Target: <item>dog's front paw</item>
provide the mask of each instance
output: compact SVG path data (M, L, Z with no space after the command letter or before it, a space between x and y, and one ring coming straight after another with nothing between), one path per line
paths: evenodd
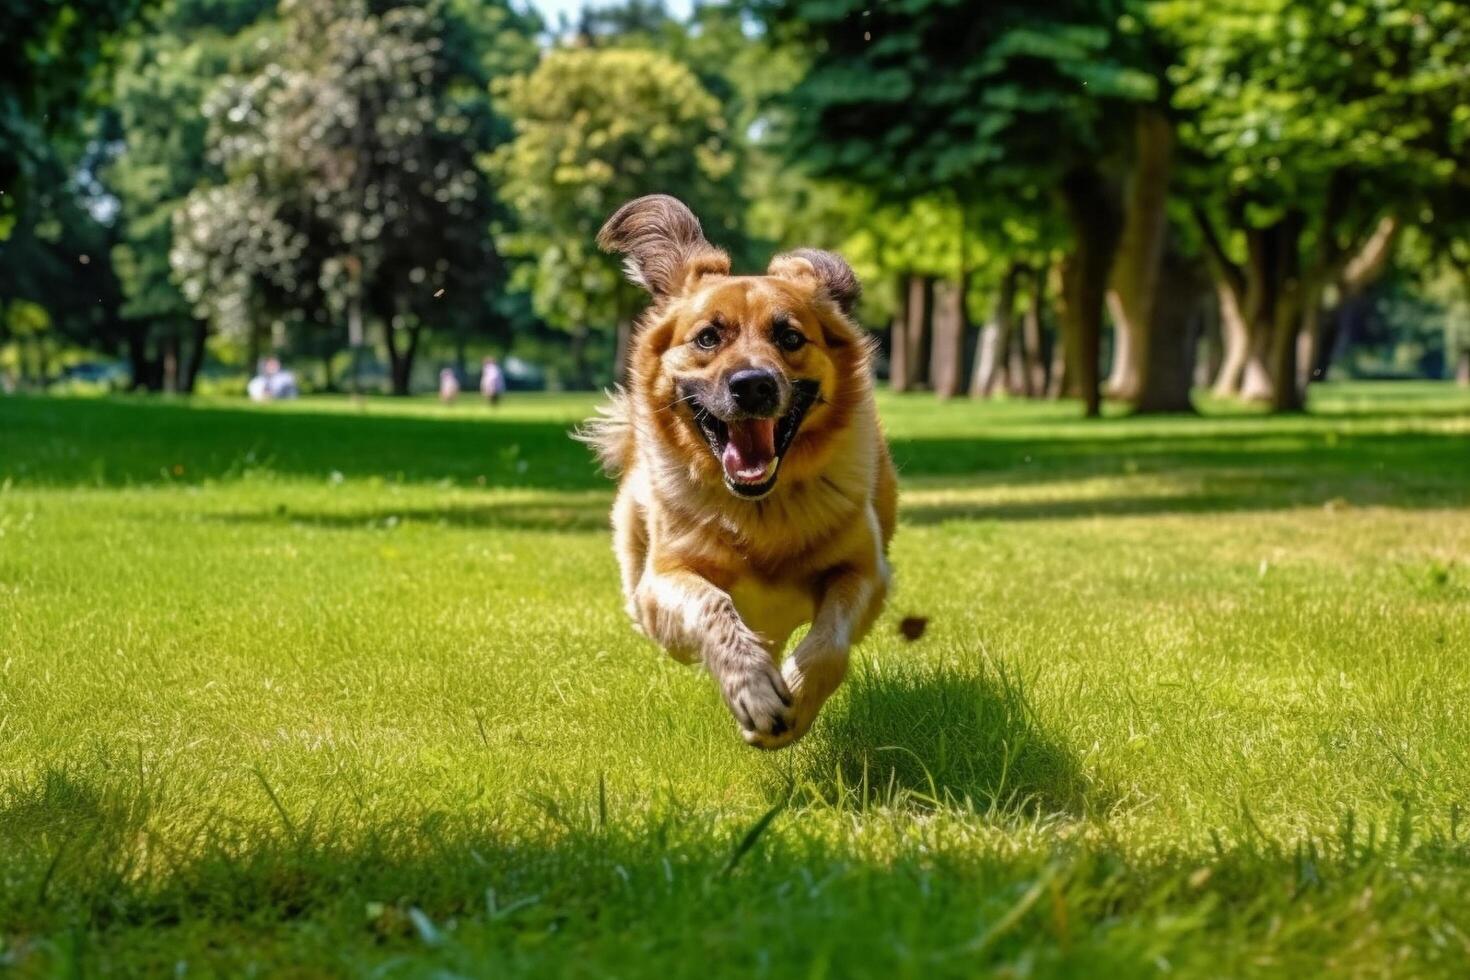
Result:
M787 690L791 693L791 730L782 737L781 745L789 744L801 738L810 730L823 706L842 681L846 672L847 654L842 650L815 646L810 635L786 661L782 671Z
M794 717L792 696L780 672L767 657L751 658L744 667L727 673L722 684L725 700L740 726L746 743L765 749L780 748L794 739Z

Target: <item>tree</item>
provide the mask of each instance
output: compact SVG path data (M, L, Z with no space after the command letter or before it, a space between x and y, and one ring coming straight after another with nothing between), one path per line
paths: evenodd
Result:
M1470 55L1470 10L1463 5L1421 0L1390 4L1336 0L1166 0L1154 5L1155 22L1178 44L1182 58L1170 76L1177 86L1174 104L1185 114L1179 133L1194 163L1194 212L1221 297L1227 349L1218 389L1266 400L1277 410L1297 410L1304 402L1298 363L1318 345L1323 295L1369 244L1385 219L1400 220L1417 209L1424 196L1450 179L1465 154L1470 133L1463 107L1470 98L1470 77L1462 69Z
M564 48L550 51L532 72L504 80L495 90L514 127L515 137L482 161L515 213L517 226L499 228L498 241L507 254L523 260L514 274L514 284L530 292L536 312L550 323L571 333L578 382L588 380L583 354L589 329L615 327L618 377L639 300L622 282L612 261L597 251L594 238L603 221L624 201L652 192L670 193L687 203L700 217L711 240L738 242L742 237L743 208L735 175L735 152L721 107L687 67L655 52L612 48Z
M115 226L98 216L107 202L96 179L111 141L103 139L59 140L33 162L24 193L12 215L16 220L8 237L0 240L0 342L10 333L21 332L34 353L23 373L38 382L45 380L49 365L39 353L51 345L69 344L114 351L123 343L125 327L118 313L123 299L108 255L115 241Z
M121 132L122 150L105 171L105 180L119 202L118 242L111 255L127 299L122 308L135 384L191 392L204 359L208 320L198 314L177 285L169 259L173 246L174 217L188 194L201 184L221 179L206 155L207 124L201 112L206 94L221 75L241 68L253 47L236 36L274 5L265 0L234 0L222 3L174 0L161 9L144 30L124 44L112 87L112 103Z
M503 265L485 229L498 212L494 192L473 162L504 133L488 102L488 75L530 57L529 32L534 22L499 4L488 8L464 0L423 6L370 7L364 0L290 0L282 6L285 30L271 63L253 77L228 79L206 102L212 151L234 187L231 198L239 208L269 215L298 238L299 254L313 274L280 276L263 269L227 272L227 265L180 254L180 276L224 274L229 284L280 287L279 301L301 321L336 330L345 322L348 344L360 351L369 325L378 325L387 352L393 392L406 395L426 325L483 316L485 294L503 279ZM189 242L229 246L234 240L223 228L190 229ZM185 208L187 220L208 223L224 220L202 207ZM273 290L254 288L253 296L270 296Z
M1098 364L1104 296L1121 230L1119 134L1136 106L1157 97L1157 81L1147 70L1132 4L1122 2L994 3L979 7L936 0L881 6L855 0L775 0L757 5L773 28L823 40L810 69L790 98L805 110L793 116L791 154L817 172L871 185L891 197L908 198L949 190L957 195L968 225L980 202L1040 189L1057 204L1070 232L1061 309L1068 360L1089 414L1099 411Z
M74 134L85 118L85 109L96 94L96 82L115 50L118 32L145 6L143 0L70 0L38 4L24 0L0 0L0 65L4 65L5 81L0 86L0 242L11 234L35 178L53 163L54 146Z

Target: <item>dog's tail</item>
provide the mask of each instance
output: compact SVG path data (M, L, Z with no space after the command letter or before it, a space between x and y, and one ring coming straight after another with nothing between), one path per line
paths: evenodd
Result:
M623 388L617 387L607 393L608 401L597 408L598 414L574 429L572 437L592 448L605 472L614 477L631 466L634 443L633 425L629 396Z

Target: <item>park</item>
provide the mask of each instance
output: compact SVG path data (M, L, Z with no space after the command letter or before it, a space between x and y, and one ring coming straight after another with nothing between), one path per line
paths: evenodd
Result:
M1470 4L1425 0L0 0L0 780L0 976L781 978L1466 977L1470 958Z

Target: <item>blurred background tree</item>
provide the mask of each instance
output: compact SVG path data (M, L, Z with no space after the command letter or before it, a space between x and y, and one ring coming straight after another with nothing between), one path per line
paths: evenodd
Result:
M624 201L650 192L672 193L696 210L711 240L738 246L742 233L734 154L721 106L682 63L651 51L587 47L553 52L528 74L508 79L496 89L515 128L515 137L483 161L520 220L514 229L502 231L499 237L505 252L522 260L515 283L530 293L539 316L571 333L572 376L584 385L590 378L584 358L589 331L600 325L616 330L614 376L620 377L639 301L610 258L599 253L594 240L602 223Z

